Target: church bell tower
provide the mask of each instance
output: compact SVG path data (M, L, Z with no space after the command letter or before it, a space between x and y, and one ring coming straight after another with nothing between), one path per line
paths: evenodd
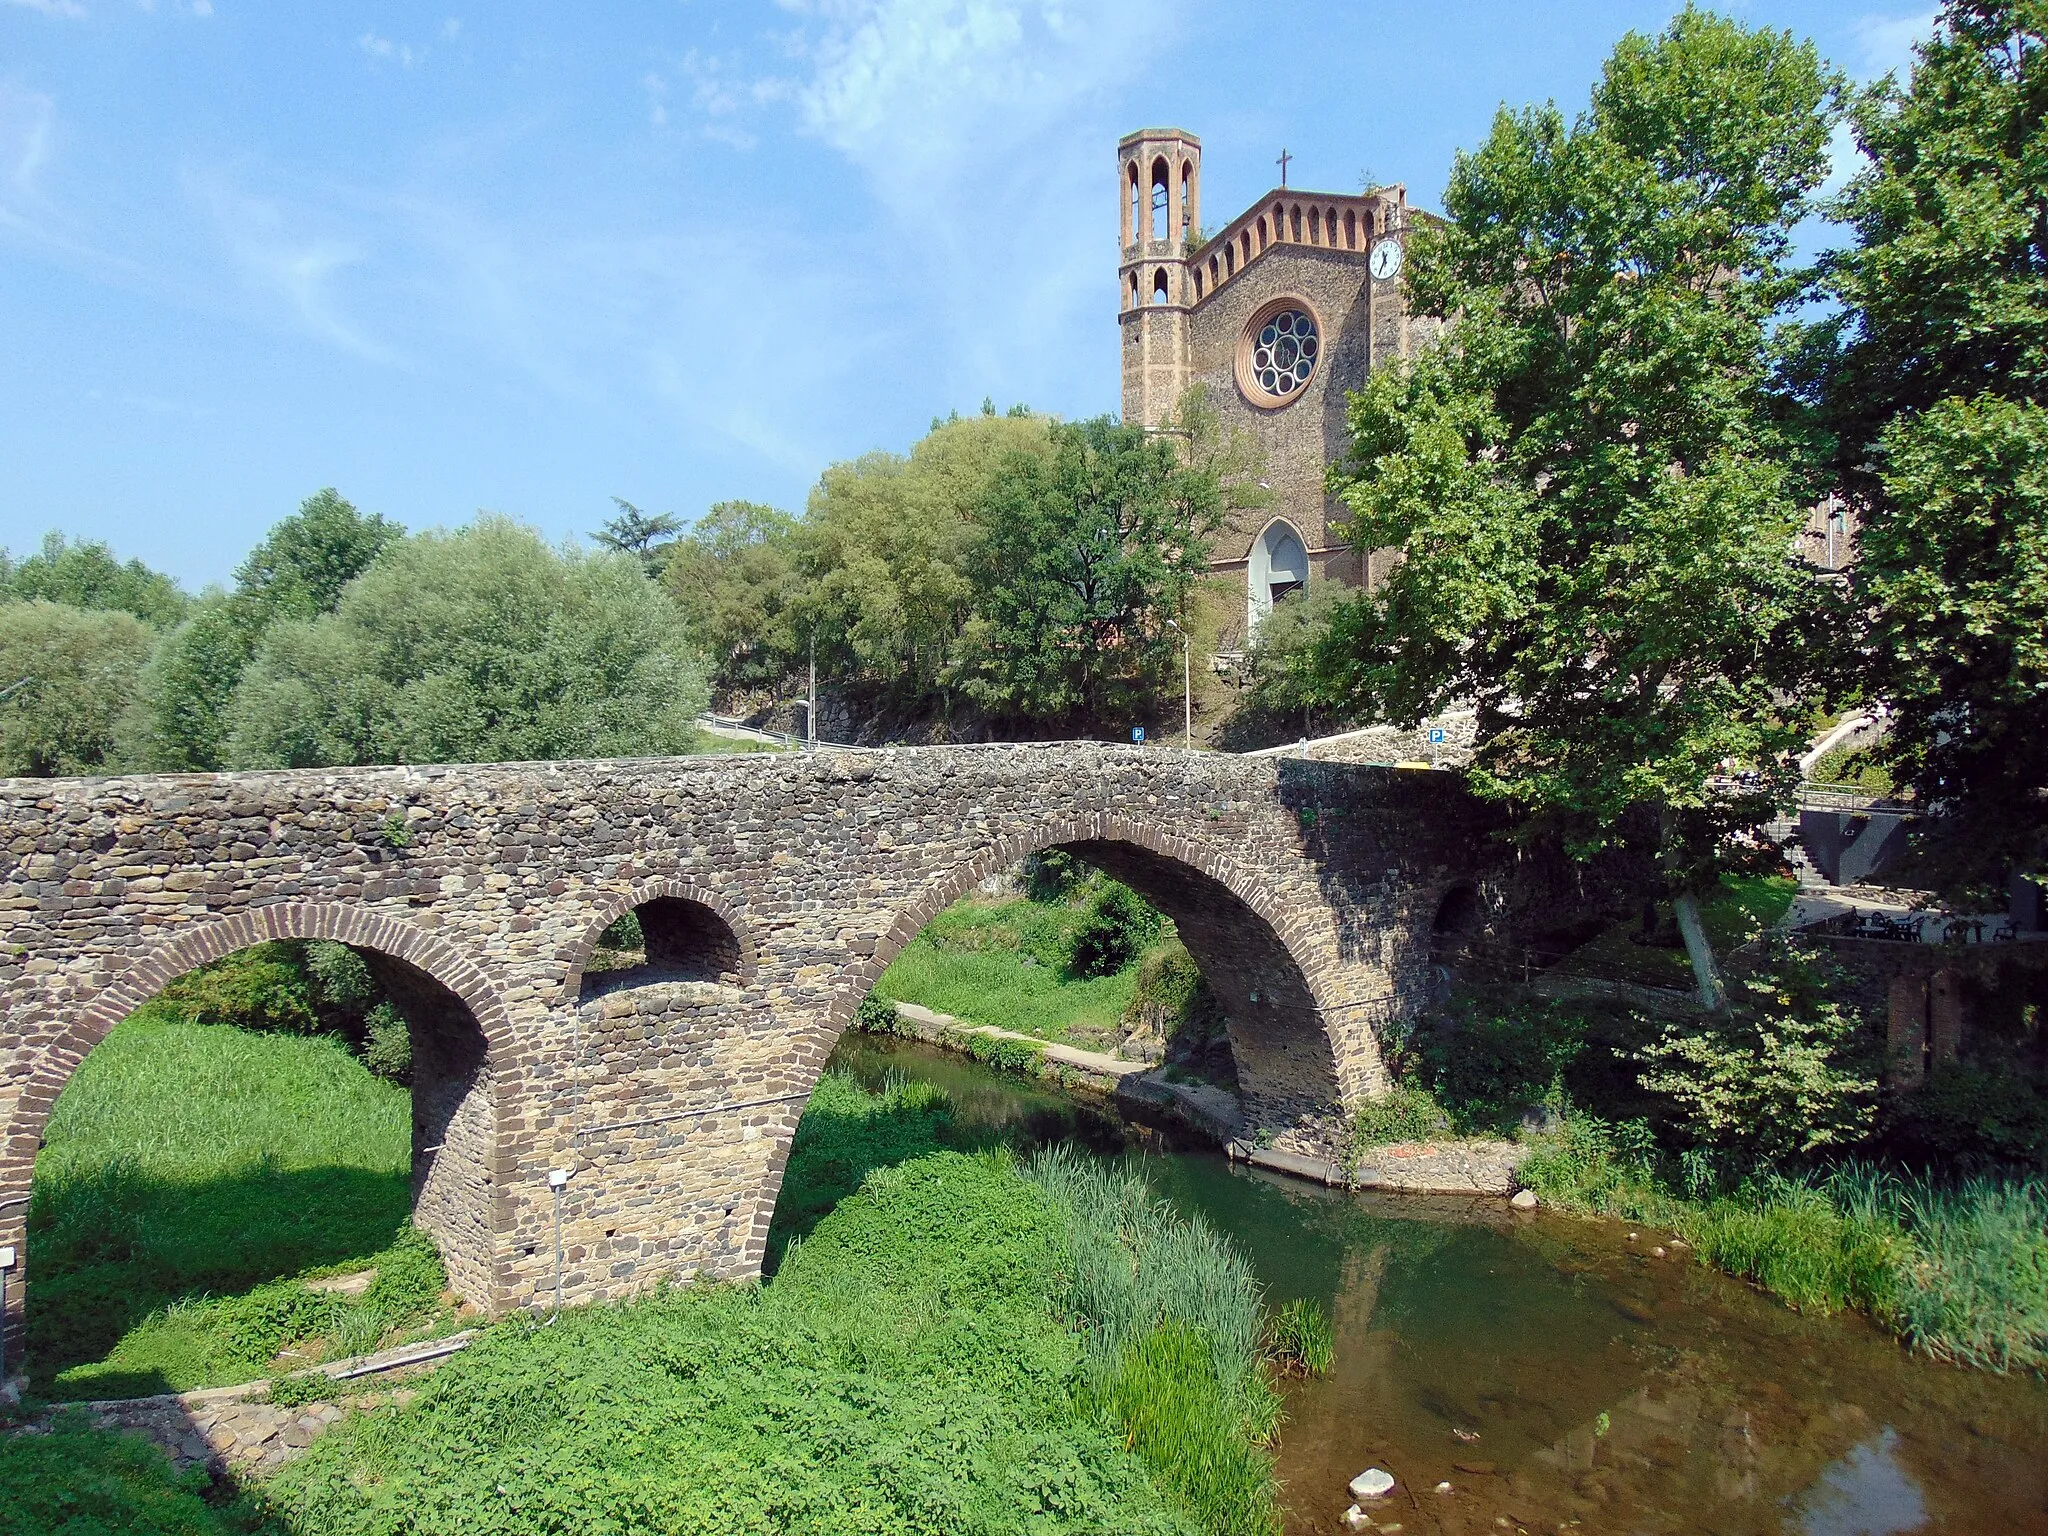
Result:
M1193 302L1187 260L1189 238L1200 229L1200 140L1178 129L1146 129L1126 136L1117 145L1120 210L1119 281L1122 344L1122 415L1125 423L1156 427L1174 409L1188 385L1190 368L1189 310Z

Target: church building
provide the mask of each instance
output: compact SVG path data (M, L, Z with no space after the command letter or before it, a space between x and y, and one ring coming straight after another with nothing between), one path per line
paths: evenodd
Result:
M1365 554L1341 542L1331 531L1345 509L1325 492L1325 468L1346 450L1346 398L1385 360L1409 356L1437 333L1438 321L1407 313L1400 271L1411 216L1403 185L1379 187L1360 195L1302 192L1283 183L1213 234L1202 236L1199 139L1178 129L1148 129L1128 135L1118 144L1123 419L1153 428L1168 420L1191 385L1203 384L1226 432L1247 431L1263 451L1270 504L1235 516L1212 548L1211 570L1241 576L1245 600L1242 626L1226 626L1221 650L1239 651L1278 599L1319 582L1368 585L1384 570L1385 553Z

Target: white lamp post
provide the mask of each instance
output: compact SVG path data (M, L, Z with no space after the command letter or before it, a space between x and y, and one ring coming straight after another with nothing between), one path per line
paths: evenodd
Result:
M1184 721L1184 747L1192 748L1191 668L1191 635L1171 617L1165 623L1180 635L1183 641Z

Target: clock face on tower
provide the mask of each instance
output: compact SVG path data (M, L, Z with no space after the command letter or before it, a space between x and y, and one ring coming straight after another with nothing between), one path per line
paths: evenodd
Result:
M1369 269L1373 279L1384 281L1398 274L1401 269L1403 258L1402 244L1397 238L1387 237L1377 242L1372 251L1369 262Z

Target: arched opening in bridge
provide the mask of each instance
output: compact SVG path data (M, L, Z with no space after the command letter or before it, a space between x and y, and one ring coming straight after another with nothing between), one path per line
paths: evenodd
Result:
M1485 934L1486 912L1483 900L1474 885L1462 883L1452 887L1440 900L1429 932L1429 954L1440 987L1447 988L1455 977L1471 963Z
M847 1098L852 1089L886 1093L893 1073L941 1086L955 1099L943 1134L1031 1143L1126 1132L1098 1126L1034 1083L1050 1061L1126 1105L1148 1103L1165 1133L1212 1141L1305 1129L1341 1111L1335 1051L1310 980L1272 921L1217 875L1133 838L1056 841L1007 871L965 871L914 907L873 961L883 967L836 1046L797 1133L789 1183L772 1174L769 1261L856 1186L872 1165L928 1151L915 1135L882 1135L868 1154L847 1127L865 1113L916 1123L915 1104L862 1109ZM962 1055L1014 1072L1001 1090Z
M684 982L740 986L749 965L744 948L731 924L710 904L689 896L655 895L619 915L600 932L581 971L580 996L585 1000L622 987L657 982Z
M25 1264L27 1365L36 1392L60 1398L110 1398L221 1385L287 1373L445 1328L463 1305L491 1306L495 1109L486 1036L470 1006L434 976L398 956L327 940L284 939L224 954L175 979L96 1042L51 1105L34 1168Z

